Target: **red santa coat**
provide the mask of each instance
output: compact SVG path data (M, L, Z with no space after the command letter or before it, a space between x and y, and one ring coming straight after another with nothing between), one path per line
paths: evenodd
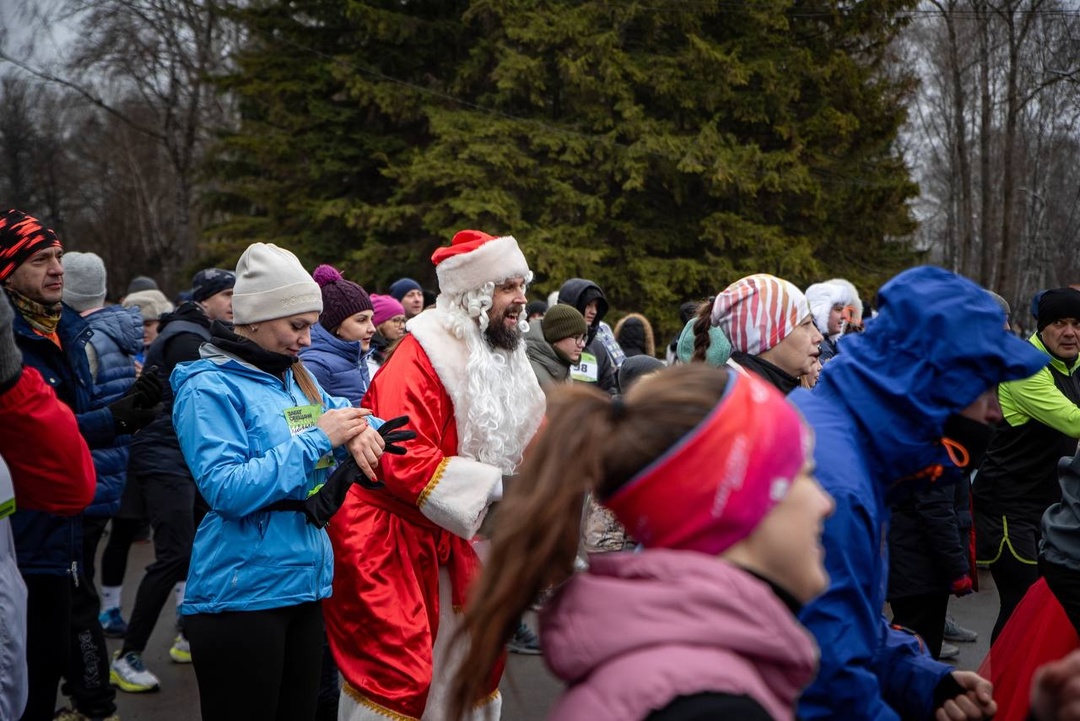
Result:
M437 638L445 642L452 620L444 616L463 607L466 588L478 569L478 559L469 542L481 524L503 472L500 468L459 455L459 423L468 422L464 398L466 349L464 342L450 335L437 312L427 311L410 324L411 335L403 339L390 361L375 377L363 402L376 416L387 419L407 414L418 437L407 444L407 456L383 455L379 465L386 488L371 492L356 485L328 528L335 553L334 594L324 601L324 614L333 654L346 682L344 694L378 718L413 719L436 718L431 712L445 706L439 681ZM543 418L543 396L521 351L528 382L517 418L523 439L530 438ZM495 701L502 664L491 679L490 696ZM440 569L444 570L440 595Z

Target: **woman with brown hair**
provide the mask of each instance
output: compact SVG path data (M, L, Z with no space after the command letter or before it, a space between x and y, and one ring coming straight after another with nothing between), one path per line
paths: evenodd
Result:
M816 672L817 650L811 636L795 619L796 610L827 587L819 534L834 505L811 476L812 435L799 415L775 389L756 377L694 363L664 370L640 381L624 396L613 400L592 388L573 386L557 390L549 399L546 428L534 443L498 514L489 556L466 609L461 664L452 692L451 718L460 718L482 694L487 679L502 666L502 645L516 627L519 615L542 588L557 587L540 617L547 666L568 685L550 716L561 721L646 719L656 721L695 717L755 719L792 718L796 697ZM639 539L645 550L592 555L587 571L574 575L582 502L590 491ZM567 474L566 458L578 459Z
M322 599L330 596L334 555L324 526L345 497L358 467L371 479L386 444L370 411L352 407L347 399L328 396L299 361L299 351L310 344L310 333L324 307L320 288L292 253L271 244L255 243L244 252L237 265L233 301L235 331L217 321L211 328L211 341L201 347L202 359L178 366L169 379L175 391L173 422L183 455L210 510L196 531L182 609L197 679L203 721L246 719L312 720L315 714L323 645ZM330 474L335 453L342 464Z

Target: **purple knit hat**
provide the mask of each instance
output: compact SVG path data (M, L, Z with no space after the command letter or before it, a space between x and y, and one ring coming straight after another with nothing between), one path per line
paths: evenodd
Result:
M345 279L333 266L324 264L317 267L312 276L321 289L323 304L323 310L318 320L324 328L333 333L344 320L351 316L366 310L373 310L372 302L367 292L360 285Z
M393 317L406 314L401 303L392 296L386 295L372 294L370 297L374 311L373 322L376 327Z

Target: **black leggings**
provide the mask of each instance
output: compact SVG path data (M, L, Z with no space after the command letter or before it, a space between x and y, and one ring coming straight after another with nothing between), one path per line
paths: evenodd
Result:
M111 528L107 542L102 553L101 568L102 586L121 586L124 579L130 548L135 539L146 524L146 520L114 517L111 524Z
M58 685L66 667L68 658L73 584L70 575L23 575L28 590L27 609L27 655L29 690L29 700L22 717L23 721L50 721L55 715Z
M323 649L323 622L320 602L309 602L294 606L257 611L190 615L184 621L200 693L202 721L312 721L315 717L319 691Z
M948 592L937 592L890 600L894 624L902 626L915 632L922 638L930 655L936 660L940 655L948 604L950 596Z
M990 570L999 595L1000 609L991 637L991 644L995 641L1027 591L1039 579L1039 571L1037 565L1020 561L1006 548L998 560L990 565Z

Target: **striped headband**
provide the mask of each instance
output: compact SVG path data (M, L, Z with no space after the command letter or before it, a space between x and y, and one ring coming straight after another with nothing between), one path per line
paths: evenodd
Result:
M43 249L62 246L54 231L43 226L39 220L18 210L10 209L0 215L0 282L4 281L21 265L33 255Z
M719 327L730 341L733 349L752 355L758 355L776 346L786 337L811 313L809 304L803 293L791 282L766 274L757 274L742 278L729 286L715 298L712 311L712 324Z

